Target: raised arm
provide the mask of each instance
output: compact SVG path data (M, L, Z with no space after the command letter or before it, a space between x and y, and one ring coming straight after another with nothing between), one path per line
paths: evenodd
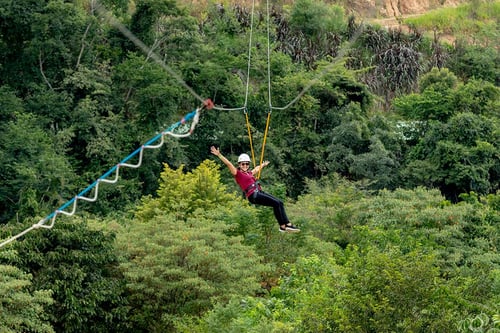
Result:
M257 166L251 171L254 175L259 172L259 170L266 166L271 162L267 161L264 161L261 165Z
M226 165L233 176L234 176L237 174L237 170L235 166L226 158L220 153L219 149L212 146L211 149L211 153L219 157L222 162Z

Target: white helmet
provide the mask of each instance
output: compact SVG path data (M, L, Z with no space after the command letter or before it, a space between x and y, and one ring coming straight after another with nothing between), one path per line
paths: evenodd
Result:
M239 155L238 159L238 163L243 162L250 162L251 160L248 154L242 153L244 154Z

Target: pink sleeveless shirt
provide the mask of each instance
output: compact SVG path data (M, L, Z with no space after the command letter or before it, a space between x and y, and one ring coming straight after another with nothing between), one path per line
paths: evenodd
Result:
M256 185L252 187L252 185L256 183L256 179L250 171L248 172L243 172L239 169L237 169L237 172L235 176L234 175L235 180L241 189L245 192L247 198L248 197L256 190L261 190L260 185L256 184Z

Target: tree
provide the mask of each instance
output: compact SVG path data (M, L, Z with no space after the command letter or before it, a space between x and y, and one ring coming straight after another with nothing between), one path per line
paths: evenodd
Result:
M397 112L403 115L408 119L413 120L422 120L426 121L430 120L445 121L458 111L454 107L452 90L447 88L443 89L435 85L430 85L420 94L409 94L395 99L393 105L396 108Z
M275 10L271 15L276 25L277 45L277 49L288 55L297 63L302 63L309 68L316 68L318 62L327 58L336 56L341 45L342 37L346 30L346 25L343 8L335 5L328 5L322 2L316 2L308 0L301 0L294 3L288 16Z
M350 247L342 260L344 264L340 265L333 260L324 259L314 255L302 258L292 265L290 275L282 278L279 285L272 290L270 297L263 299L247 298L243 300L234 300L224 307L220 306L203 318L201 324L194 328L190 327L190 332L231 332L242 331L291 332L354 332L410 330L416 332L424 332L429 329L442 332L456 332L454 319L459 313L458 305L448 300L460 296L460 288L453 283L439 277L439 271L434 265L434 258L419 251L402 254L398 248L388 248L383 253L371 248L360 250Z
M29 217L37 216L42 210L55 205L59 202L61 196L68 196L68 191L72 189L72 181L74 177L72 168L65 156L59 153L65 150L68 139L67 132L60 132L56 135L51 135L39 126L39 120L36 116L26 113L23 108L21 100L16 97L13 91L6 87L2 87L0 91L0 106L8 112L4 112L5 121L0 122L0 155L3 162L0 168L2 176L2 185L0 191L1 206L0 222L4 223L16 216L21 221Z
M25 57L21 56L24 52L25 45L33 38L33 32L31 28L32 19L35 13L41 11L48 1L41 1L23 0L14 2L7 0L2 0L0 4L1 12L0 27L0 31L2 58L2 65L0 68L1 74L0 85L9 84L15 89L19 88L26 89L26 85L33 81L34 71L30 65L30 61Z
M290 181L288 182L289 194L294 197L298 195L304 187L300 179L304 177L311 178L318 178L329 172L340 172L348 175L348 162L344 157L350 153L355 154L363 153L368 150L370 131L367 125L367 116L372 100L366 86L357 82L352 72L339 66L327 74L320 80L295 104L286 109L273 113L274 132L270 134L282 149L279 158L286 161L294 167L282 171ZM277 105L289 103L308 81L300 74L278 79L273 86L273 95L276 99L273 103ZM321 67L318 72L325 69Z
M493 47L488 47L472 46L462 43L457 46L454 53L454 57L450 61L448 66L456 73L465 80L472 78L488 81L498 86L499 85L500 69L498 64L500 60L497 50Z
M32 285L32 275L25 273L20 269L15 266L0 264L0 331L7 333L21 332L52 333L54 331L48 320L46 311L54 302L51 297L52 293L50 290L38 290L34 291L30 290ZM3 259L16 255L13 251L2 250L1 255Z
M228 226L223 223L201 217L191 217L185 221L176 219L174 215L166 213L145 221L136 221L120 233L118 239L118 249L122 254L121 269L127 281L128 299L131 307L129 312L130 322L134 331L147 332L159 332L172 331L176 323L190 318L199 316L211 309L213 304L226 302L233 297L242 297L256 294L260 287L258 281L259 276L266 268L259 263L259 258L251 247L243 245L241 237L225 236Z
M310 182L310 193L300 198L295 209L305 216L316 236L342 244L348 244L344 252L335 254L334 258L312 257L299 259L282 279L278 287L272 290L272 297L262 300L247 300L230 304L225 308L218 308L204 319L210 331L215 331L218 322L224 333L239 329L247 330L251 328L271 331L280 328L291 330L335 332L354 331L394 331L399 329L425 332L431 329L442 332L454 332L464 312L469 314L484 311L491 316L497 309L496 285L498 280L498 263L495 255L499 239L498 228L493 227L498 221L498 215L493 206L479 203L474 195L457 205L446 202L439 192L422 189L412 190L381 191L376 196L367 196L352 187L346 187L337 179L324 179L322 183Z
M363 153L358 155L350 156L352 162L348 172L356 178L354 179L368 179L375 183L370 187L378 189L389 188L394 188L398 181L397 172L399 165L393 153L387 150L382 142L375 135L370 141L369 152Z
M33 275L32 284L29 290L35 294L40 293L44 290L50 290L54 301L53 305L45 309L45 315L56 332L80 332L84 331L101 332L118 332L123 331L125 319L125 309L126 305L123 290L124 285L123 278L117 270L118 264L113 245L114 235L89 229L85 223L80 221L65 222L60 217L52 230L39 230L12 244L18 253L18 257L1 260ZM18 228L11 227L12 232Z
M455 202L459 194L474 191L481 194L494 193L498 187L497 175L499 166L496 156L498 152L498 98L500 90L489 83L472 80L464 84L456 85L456 77L446 69L435 69L421 79L422 92L401 97L394 101L395 110L412 121L420 136L411 140L417 143L410 149L403 173L408 186L422 185L439 187L446 196Z
M446 68L439 69L434 66L431 70L420 77L418 82L419 92L422 93L431 86L438 90L443 90L456 89L458 85L459 81L456 75L448 69Z
M448 300L459 297L461 290L453 281L447 281L439 277L439 271L435 266L435 260L432 255L425 254L418 250L403 254L400 249L390 247L381 252L369 247L359 251L354 248L347 252L346 263L340 271L346 275L335 279L333 290L341 290L346 288L339 296L333 306L336 310L333 317L337 331L394 331L400 329L407 331L424 332L428 330L444 332L455 332L453 317L459 313L457 304Z
M455 107L463 112L470 112L479 115L483 115L492 119L499 119L498 113L500 110L500 88L492 83L485 81L471 79L465 84L458 87L455 92L454 97L454 103Z
M167 164L164 164L164 170L160 176L161 182L155 198L149 197L144 198L141 206L137 209L136 216L140 219L146 221L163 212L168 212L175 215L177 219L182 220L193 216L195 212L212 210L219 205L228 205L233 201L237 199L233 194L226 193L226 186L220 183L220 179L219 166L212 161L206 160L193 171L185 173L182 166L176 170L172 170Z
M59 0L50 0L43 9L33 15L31 22L31 28L33 32L33 37L24 50L24 54L39 71L38 75L47 87L52 90L60 84L65 73L60 68L74 68L80 63L79 55L82 49L82 39L85 40L85 33L87 25L85 12L71 3L65 3Z
M360 60L362 63L367 62L371 66L364 76L363 81L367 83L377 95L384 97L385 107L386 109L390 107L390 103L394 97L413 91L417 84L420 74L424 71L423 62L423 54L419 51L423 41L423 36L418 33L405 34L400 30L395 29L387 31L382 29L369 28L362 32L359 43L368 50L367 55L362 54ZM361 67L365 70L366 65Z
M342 7L328 5L322 2L314 2L310 0L300 0L295 2L290 13L290 27L295 30L303 31L306 35L312 37L327 32L335 32L342 31L345 27L343 12Z
M200 315L209 310L214 302L226 302L234 296L254 295L259 289L258 278L266 269L259 263L260 259L251 247L243 244L243 238L231 235L234 229L245 227L234 223L241 219L240 214L248 214L241 210L233 211L234 206L242 203L232 194L226 193L226 188L220 181L219 167L212 161L206 161L193 171L185 173L182 166L175 171L166 166L161 175L160 187L155 198L145 197L136 212L137 219L118 235L118 249L123 255L121 268L128 281L127 287L132 308L130 314L132 324L135 330L160 332L172 330L178 320Z
M132 16L131 23L131 32L135 34L139 39L147 45L152 45L158 37L158 32L160 25L158 24L163 17L172 16L176 16L181 13L180 9L176 7L176 2L171 0L141 0L136 5L136 10Z

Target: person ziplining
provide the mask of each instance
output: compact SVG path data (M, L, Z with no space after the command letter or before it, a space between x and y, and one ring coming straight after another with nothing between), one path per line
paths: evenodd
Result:
M269 161L265 161L259 165L252 169L250 169L250 156L244 153L238 156L238 167L235 167L226 157L221 154L219 149L213 146L211 148L211 153L216 156L226 165L233 176L236 182L245 194L246 198L253 204L272 207L274 212L275 217L279 225L279 231L295 233L300 231L300 229L293 225L289 220L286 213L283 202L279 199L263 191L255 176L261 169L269 164Z
M104 8L100 5L96 7L97 13L106 19L126 37L177 80L191 95L202 103L201 107L190 113L164 131L154 137L113 167L73 198L43 219L21 232L0 243L0 248L12 242L35 229L52 229L59 214L71 216L75 213L78 200L93 202L97 200L99 183L114 183L118 181L120 167L137 168L141 166L144 149L153 149L160 148L164 143L164 136L183 138L191 135L199 120L200 112L205 109L212 109L221 111L244 110L246 119L254 168L250 169L250 156L246 154L241 154L238 159L238 167L236 167L220 153L219 148L211 147L211 152L220 158L229 169L235 180L244 192L249 201L254 204L273 207L275 216L280 226L279 231L284 232L297 232L301 230L288 221L283 202L270 194L263 192L258 182L262 168L268 165L268 161L263 162L266 139L269 127L270 116L272 110L286 110L294 104L324 75L328 72L337 61L343 57L349 48L356 40L364 29L362 23L347 45L340 50L332 63L307 84L295 98L283 107L273 106L271 101L270 40L270 21L269 0L266 5L267 9L267 73L269 109L259 165L255 167L255 160L250 125L248 119L247 106L250 81L251 54L253 27L253 21L255 1L252 2L250 38L249 39L247 77L245 97L245 102L243 106L235 108L218 107L209 99L203 98L198 94L150 48L141 41L129 30ZM179 130L191 120L191 126L187 131ZM138 156L138 162L134 164L127 163L134 156ZM94 193L92 197L87 196L93 189ZM116 175L113 179L108 179L113 173ZM65 210L72 206L71 212Z

